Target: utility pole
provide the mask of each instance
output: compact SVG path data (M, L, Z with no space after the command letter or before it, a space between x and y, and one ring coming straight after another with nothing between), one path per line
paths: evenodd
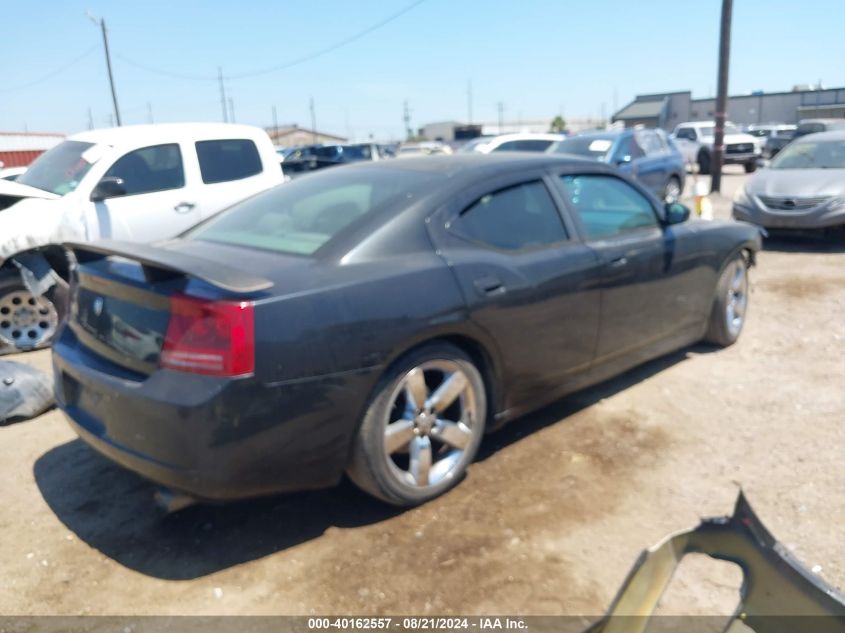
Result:
M221 109L222 107L223 123L228 122L228 115L226 101L225 88L223 78L222 67L218 66L218 76L220 95Z
M311 125L312 139L313 143L317 144L316 116L315 111L315 105L313 96L311 96L309 101L309 105L311 120Z
M278 127L277 110L275 105L273 105L272 108L273 132L274 130L273 137L274 143L278 143L278 135L279 131Z
M87 117L88 117L87 121L88 129L91 130L94 128L92 109L89 106L87 109Z
M716 102L713 160L711 167L711 192L720 192L724 150L724 132L726 116L728 82L730 58L730 47L732 12L732 0L722 0L718 74L718 84Z
M473 102L472 81L468 79L467 86L468 112L467 122L468 126L472 124L473 112Z
M147 112L147 122L151 124L155 122L154 121L151 103L147 102L146 106Z
M498 117L498 130L499 134L502 134L503 127L504 121L504 103L500 101L497 103Z
M410 140L413 136L412 131L410 124L411 119L409 105L406 99L403 104L403 119L406 131L406 140Z
M236 122L234 106L233 98L229 96L228 101L229 106L230 118L229 116L231 122L234 123Z
M96 19L89 11L87 14L88 18L100 26L104 47L108 78L111 92L114 110L114 117L118 126L121 126L121 121L116 93L110 56L106 24L104 18Z

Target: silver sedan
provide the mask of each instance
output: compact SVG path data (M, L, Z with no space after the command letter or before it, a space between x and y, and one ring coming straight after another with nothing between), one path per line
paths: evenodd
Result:
M784 229L821 229L845 224L845 131L833 131L807 135L793 142L780 152L767 169L763 169L750 178L744 187L737 191L733 201L733 217L767 228Z

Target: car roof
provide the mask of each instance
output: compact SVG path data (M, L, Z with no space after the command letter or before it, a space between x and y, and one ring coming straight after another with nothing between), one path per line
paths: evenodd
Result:
M575 138L609 139L608 140L615 139L626 134L630 134L634 132L634 128L624 128L626 129L604 130L585 131L569 137L565 140Z
M254 140L261 137L269 138L264 130L253 126L223 123L166 123L160 124L134 125L85 131L69 136L67 140L114 146L146 146L168 142L213 139L249 138Z
M693 121L680 123L675 127L703 127L705 126L712 127L716 124L711 120L701 120L699 121ZM736 125L731 121L725 121L726 125Z
M483 137L488 139L488 142L496 142L500 143L515 140L561 140L566 135L553 133L507 133L488 137Z

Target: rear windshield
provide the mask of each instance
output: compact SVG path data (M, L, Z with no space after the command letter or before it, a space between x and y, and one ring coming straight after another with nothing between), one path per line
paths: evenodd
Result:
M399 169L355 168L342 167L311 175L282 185L239 203L187 234L186 238L255 248L289 254L310 255L349 226L383 209L393 209L398 212L443 177L436 174Z
M578 155L598 159L606 156L612 148L613 140L609 138L583 137L576 136L561 141L554 144L548 151L554 153L561 153Z

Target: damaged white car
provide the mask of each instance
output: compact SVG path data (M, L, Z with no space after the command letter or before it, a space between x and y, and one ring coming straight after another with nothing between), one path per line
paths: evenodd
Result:
M48 346L63 318L69 263L61 244L65 241L94 240L103 238L148 242L170 239L236 202L284 182L278 159L268 135L258 127L230 124L193 123L132 126L83 132L72 136L39 157L16 182L0 180L0 354Z

